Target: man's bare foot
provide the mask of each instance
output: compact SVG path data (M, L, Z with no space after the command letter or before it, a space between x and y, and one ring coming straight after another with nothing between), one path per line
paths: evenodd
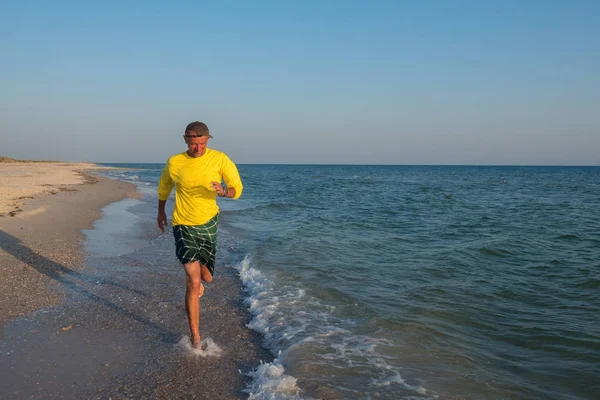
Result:
M201 283L199 291L199 298L202 297L203 294L205 289L203 284Z
M191 340L191 346L195 349L200 349L200 347L201 341L200 336L195 337L194 335Z

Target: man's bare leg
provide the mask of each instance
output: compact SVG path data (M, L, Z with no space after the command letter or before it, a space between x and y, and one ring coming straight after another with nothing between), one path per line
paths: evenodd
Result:
M204 264L200 264L201 274L201 280L208 283L212 282L212 275L209 270ZM202 296L204 292L204 285L200 285L199 297L203 297Z
M199 293L201 285L201 269L198 260L184 265L186 273L186 308L189 324L192 347L198 348L200 344L199 317L200 310L199 301Z
M192 347L197 348L199 347L201 341L199 327L200 311L199 296L202 285L202 280L208 282L212 282L212 276L206 266L196 261L184 265L186 273L186 309L189 322Z

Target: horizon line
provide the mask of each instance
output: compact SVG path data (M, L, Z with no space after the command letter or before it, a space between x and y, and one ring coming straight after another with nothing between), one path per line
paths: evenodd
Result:
M236 165L262 165L285 166L403 166L426 167L477 167L600 167L600 164L397 164L387 163L383 164L371 163L266 163L236 163ZM97 164L167 164L163 162L104 162L82 161Z

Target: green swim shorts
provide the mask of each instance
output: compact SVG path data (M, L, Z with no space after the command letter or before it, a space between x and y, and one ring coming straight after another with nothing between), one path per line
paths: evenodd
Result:
M203 225L177 225L173 227L173 231L176 245L176 256L183 265L194 261L198 261L202 264L206 265L210 272L214 274L215 261L217 250L217 237L219 214L218 214Z

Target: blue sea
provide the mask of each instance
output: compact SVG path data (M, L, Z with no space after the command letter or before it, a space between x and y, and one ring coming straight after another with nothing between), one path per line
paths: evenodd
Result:
M371 166L327 165L238 165L246 189L238 201L219 199L221 214L216 279L220 268L235 268L244 287L245 306L252 317L248 327L261 333L274 358L252 371L240 371L252 376L249 398L260 399L597 399L600 392L600 167ZM102 172L110 177L136 183L143 196L130 211L152 223L156 216L156 187L164 164L104 164L129 169ZM165 237L146 251L155 252L157 264L173 249L172 238Z

